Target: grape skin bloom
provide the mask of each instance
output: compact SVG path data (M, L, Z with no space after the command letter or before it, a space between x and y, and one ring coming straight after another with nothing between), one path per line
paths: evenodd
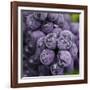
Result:
M26 23L27 27L33 30L34 30L40 27L41 23L39 21L35 20L32 14L30 15L28 15L26 19Z
M60 66L66 67L70 65L72 61L73 60L69 51L63 50L61 51L59 51L57 55L57 58Z
M45 21L45 20L47 17L47 13L45 12L34 12L34 18L41 21Z
M44 49L41 54L40 56L40 60L42 64L46 65L50 65L54 60L55 55L54 51L48 49Z
M44 41L47 48L51 49L55 49L56 47L56 34L55 33L51 33L46 36Z
M72 41L74 40L74 36L73 35L70 31L66 30L65 30L61 32L60 35L60 36L57 40L57 47L62 50L66 50L65 49L67 50L68 48L69 50L72 45Z
M48 13L48 19L51 21L56 21L58 19L59 15L60 14L54 13Z
M53 31L53 27L54 27L53 23L49 22L45 24L42 26L42 31L46 34L48 34L52 32Z

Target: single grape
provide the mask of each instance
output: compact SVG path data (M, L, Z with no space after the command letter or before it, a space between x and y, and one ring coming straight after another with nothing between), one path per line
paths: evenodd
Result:
M46 36L44 42L45 40L45 44L47 48L51 49L55 49L56 47L56 34L55 33L51 33Z
M58 27L53 29L53 33L55 33L57 37L59 37L62 30L62 29Z
M48 49L44 49L41 53L40 58L41 63L45 65L50 65L54 60L55 55L54 51Z
M70 65L64 68L67 74L69 74L73 73L74 69L75 69L74 66L74 61L72 60Z
M37 41L36 48L39 48L43 50L44 48L45 50L45 45L44 41L45 39L45 35L44 37L40 37Z
M42 31L46 34L51 33L53 30L53 23L49 22L45 24L42 26Z
M72 47L72 43L74 40L74 36L70 31L66 30L65 30L61 32L60 35L60 36L57 40L57 47L60 49L70 49L71 45Z
M63 26L63 30L70 30L70 24L69 23L65 21Z
M69 14L67 13L62 14L64 15L64 18L66 22L71 23L71 16L69 12Z
M58 13L48 13L48 19L52 22L57 20L59 15Z
M41 31L40 30L32 32L32 37L35 42L41 37L45 36L45 34Z
M64 22L64 18L63 14L59 13L58 19L54 22L58 25L62 28L63 28Z
M62 51L58 51L57 57L59 65L65 67L69 66L71 64L72 60L73 60L69 51L63 50Z
M47 13L45 12L34 12L34 18L41 21L45 21L47 17Z
M75 22L71 23L70 27L71 25L71 29L72 33L76 34L75 35L79 34L79 23L73 23Z
M33 30L34 30L40 27L41 24L40 21L35 20L32 14L28 15L26 19L26 23L27 27Z

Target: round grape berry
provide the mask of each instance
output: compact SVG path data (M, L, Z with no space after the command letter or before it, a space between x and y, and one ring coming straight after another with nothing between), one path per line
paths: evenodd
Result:
M57 55L58 62L60 66L66 67L70 65L72 61L72 58L70 52L65 50L61 50L63 51L59 51Z
M54 60L55 55L54 51L48 49L44 49L41 53L40 58L41 63L45 65L50 65Z
M48 13L48 19L51 21L56 21L58 18L59 14L57 13Z
M32 14L28 15L26 19L26 23L27 27L33 30L34 30L40 27L41 23L39 21L35 20Z
M70 14L65 13L64 16L65 21L69 23L71 23L71 18Z
M38 30L33 32L32 31L32 36L33 40L37 41L39 38L45 36L45 35L42 31Z
M65 49L63 50L67 49L66 50L71 48L72 44L72 43L74 40L74 36L70 31L66 30L62 31L62 33L61 31L60 36L57 40L57 47L60 49Z
M45 24L42 26L42 31L46 34L51 33L53 30L53 23L49 22Z
M56 34L55 33L51 33L46 36L44 42L45 40L45 44L47 48L51 49L55 49L56 47Z
M77 58L78 49L75 43L73 43L71 49L70 47L70 52L72 56L74 59Z
M63 28L64 22L64 18L63 14L59 13L58 19L54 22L58 25L59 25L59 27Z
M44 44L45 37L40 37L37 41L36 47L42 49L46 48L45 47L45 42Z
M79 23L78 23L72 22L74 23L71 23L70 27L71 25L71 29L72 33L76 34L75 35L79 34Z
M34 18L41 21L45 21L47 17L47 13L45 12L34 12Z
M58 27L54 29L53 28L53 33L55 33L57 37L59 37L62 30L62 29Z

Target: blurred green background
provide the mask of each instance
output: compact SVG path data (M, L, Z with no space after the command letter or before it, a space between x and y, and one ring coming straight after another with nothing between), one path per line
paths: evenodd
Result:
M80 14L77 14L73 13L72 12L71 17L72 22L79 22L79 18Z
M74 70L73 72L69 73L65 72L64 75L75 75L79 74L79 70Z

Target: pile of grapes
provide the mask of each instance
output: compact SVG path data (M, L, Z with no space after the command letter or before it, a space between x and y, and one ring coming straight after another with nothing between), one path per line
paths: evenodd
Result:
M66 75L66 74L70 75L71 74L75 74L79 73L79 20L75 21L74 22L72 17L73 17L71 13L65 13L57 12L59 13L51 12L43 12L37 11L39 12L33 11L22 11L21 18L22 21L21 26L23 34L23 50L22 57L23 55L22 61L23 63L22 72L23 70L22 74L24 77L41 76L61 75Z

